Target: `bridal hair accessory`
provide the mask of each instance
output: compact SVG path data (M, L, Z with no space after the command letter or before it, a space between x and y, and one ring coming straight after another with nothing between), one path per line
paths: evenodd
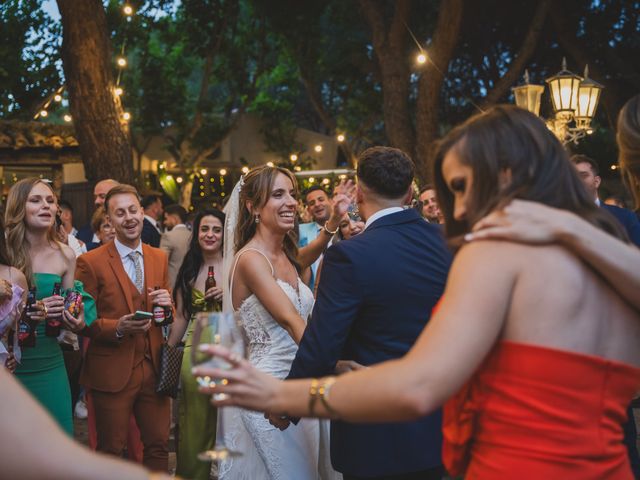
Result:
M236 251L235 234L238 222L240 209L240 193L244 185L244 176L241 176L239 181L236 184L224 208L225 217L223 251L223 273L222 277L223 299L223 312L233 312L232 301L230 297L229 287L228 283Z

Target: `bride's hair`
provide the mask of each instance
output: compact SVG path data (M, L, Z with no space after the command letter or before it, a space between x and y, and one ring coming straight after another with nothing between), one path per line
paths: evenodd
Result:
M589 196L563 146L538 117L523 109L508 105L499 105L473 117L455 128L439 142L434 161L434 173L438 202L445 219L446 234L455 246L455 239L468 232L478 220L513 199L523 199L574 212L586 220L621 239L627 239L626 234L609 214L600 209ZM470 167L472 172L472 184L468 193L469 202L466 206L466 219L457 222L453 217L454 197L443 177L442 170L444 156L453 149L462 163ZM507 185L500 185L500 173L509 170L511 178Z
M636 210L640 210L640 95L636 95L629 100L623 107L619 113L617 125L617 141L619 149L619 162L624 180L633 195Z
M295 176L290 171L283 168L266 166L266 165L253 169L245 175L240 193L238 219L235 232L235 242L236 252L241 250L251 239L255 235L257 226L254 215L247 206L248 201L254 208L260 208L266 204L271 194L275 180L278 174L282 174L291 180L297 198L298 186ZM287 257L300 273L300 267L297 259L298 249L294 231L290 230L285 236L283 244L283 249Z

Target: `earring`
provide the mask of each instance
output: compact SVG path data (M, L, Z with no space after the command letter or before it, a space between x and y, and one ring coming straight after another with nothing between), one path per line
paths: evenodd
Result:
M254 222L257 224L261 223L260 222L260 218L259 214L256 214L254 218Z

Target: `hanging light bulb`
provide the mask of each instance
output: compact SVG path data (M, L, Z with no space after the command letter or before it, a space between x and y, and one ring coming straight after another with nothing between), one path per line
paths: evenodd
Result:
M123 13L128 16L129 16L133 15L134 11L133 7L131 5L127 4L126 3L123 7Z
M345 135L343 134L338 134L336 138L338 142L343 143L345 139Z
M315 152L319 153L323 151L322 145L319 144L314 147Z
M290 159L292 162L296 162L298 159L298 155L294 153L290 155Z
M267 162L267 163L266 165L273 168L274 167L274 163L272 162Z
M64 121L67 122L71 122L72 120L72 119L71 115L67 114L66 113L63 117Z
M208 172L206 168L204 168L200 170L201 175L207 175Z
M44 109L40 111L40 116L43 117L43 118L48 116L48 112Z
M116 61L118 66L123 68L127 66L127 62L126 58L122 57L118 57Z
M179 184L181 184L183 181L183 177L179 176L176 178L176 182Z
M123 93L123 89L120 87L116 87L114 91L115 95L117 96L121 96Z
M125 121L129 121L131 118L131 114L128 112L124 112L122 116L122 117Z
M427 57L426 53L423 51L421 51L416 57L416 62L421 65L425 64L426 63L428 58Z
M62 100L62 96L60 94L56 94L55 96L54 94L54 101L59 102L63 101Z
M241 170L243 174L245 174L249 172L249 167L245 166L244 165Z
M221 170L220 168L219 174L223 176L227 174L227 170L223 168Z

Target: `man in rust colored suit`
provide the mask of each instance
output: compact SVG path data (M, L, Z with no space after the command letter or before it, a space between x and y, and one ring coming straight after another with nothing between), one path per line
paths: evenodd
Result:
M75 277L83 283L85 288L95 299L99 318L82 333L91 338L81 376L81 383L90 388L94 403L98 441L97 450L120 456L126 443L130 416L134 414L144 447L143 464L153 470L168 471L168 445L170 422L170 398L155 393L156 378L159 373L160 350L163 340L162 329L153 325L153 320L133 318L136 310L151 312L154 303L169 308L168 312L173 315L172 301L168 288L168 269L166 253L142 243L140 239L144 215L136 189L128 185L120 185L110 189L105 201L105 210L117 233L114 240L78 258Z

